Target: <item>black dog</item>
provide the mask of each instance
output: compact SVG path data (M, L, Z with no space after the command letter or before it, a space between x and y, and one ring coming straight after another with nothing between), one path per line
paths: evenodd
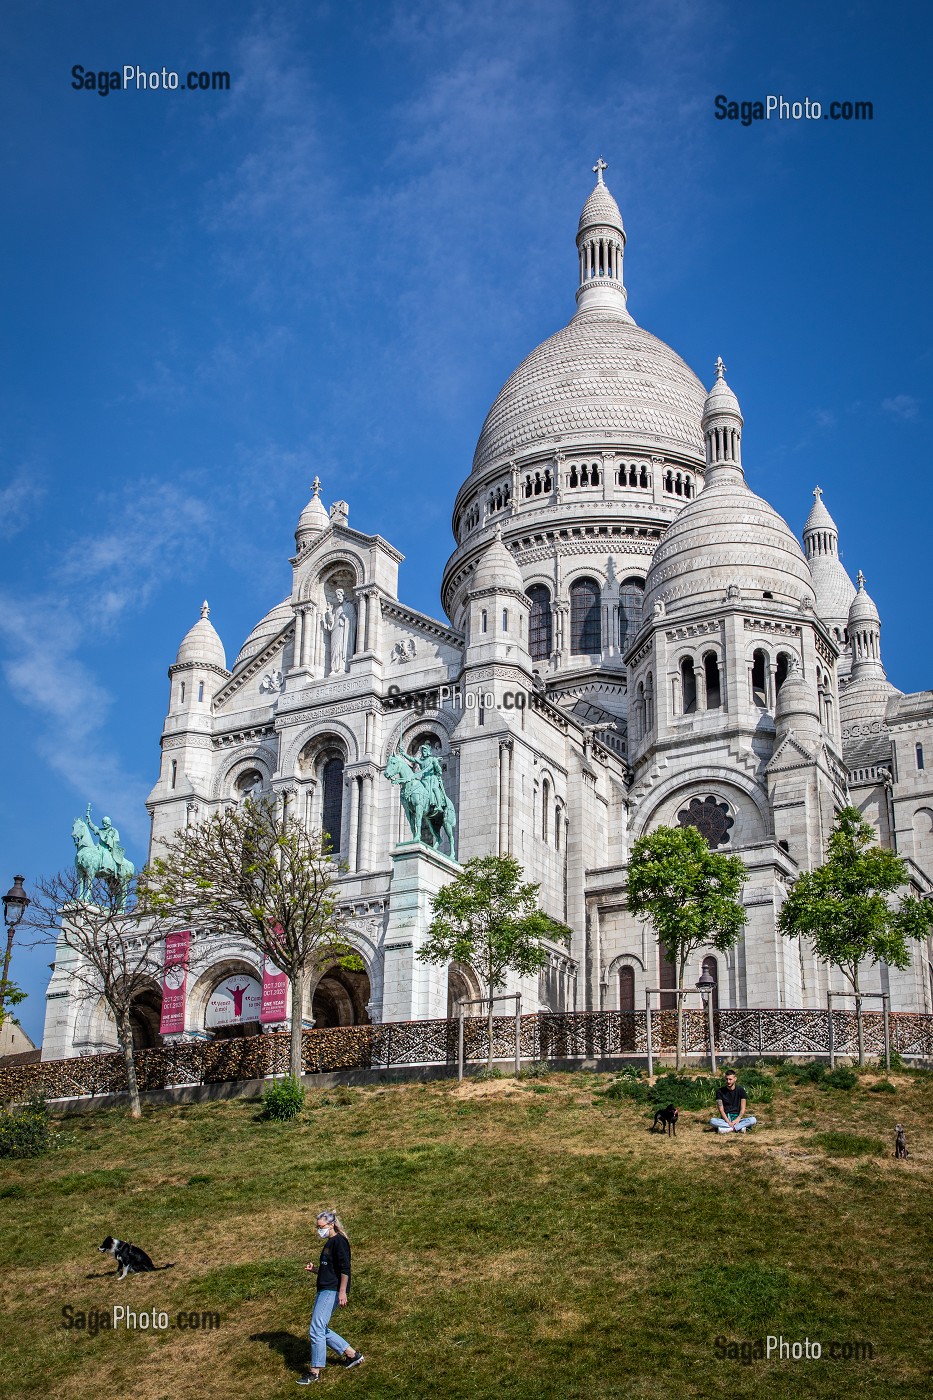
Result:
M660 1131L666 1132L668 1136L676 1136L677 1121L679 1116L679 1110L675 1105L671 1104L656 1111L651 1131L658 1131L660 1126Z
M895 1150L894 1155L896 1159L907 1159L909 1155L906 1143L906 1137L905 1130L902 1124L896 1124Z
M111 1253L118 1263L118 1276L122 1281L130 1272L146 1272L155 1271L156 1267L145 1251L134 1245L108 1236L99 1247L99 1252Z

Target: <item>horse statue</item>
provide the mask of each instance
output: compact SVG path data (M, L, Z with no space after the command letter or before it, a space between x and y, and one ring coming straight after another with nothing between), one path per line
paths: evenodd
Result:
M92 825L89 818L75 818L72 829L72 838L76 847L75 866L79 879L79 899L88 900L94 882L99 876L113 883L120 893L119 909L124 910L129 882L135 873L135 866L126 858L118 839L118 834L106 817L104 829L108 839L95 844L92 832L101 830Z
M441 850L441 831L447 836L450 859L456 861L454 833L456 822L456 814L453 802L444 790L442 780L438 775L431 784L412 767L412 761L399 748L389 757L383 775L400 789L400 800L414 840L421 841L435 849ZM437 793L443 798L443 806L438 802Z

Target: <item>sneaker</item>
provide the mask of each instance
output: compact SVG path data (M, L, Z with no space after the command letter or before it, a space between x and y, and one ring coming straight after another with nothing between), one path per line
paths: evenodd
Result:
M365 1359L362 1353L357 1351L352 1358L345 1359L344 1363L344 1367L348 1369L352 1368L362 1363Z
M296 1383L301 1386L306 1386L310 1384L318 1382L320 1378L319 1374L306 1373L306 1374L299 1378Z
M719 1127L716 1131L720 1134L726 1134L731 1132L732 1130L728 1128L723 1127Z

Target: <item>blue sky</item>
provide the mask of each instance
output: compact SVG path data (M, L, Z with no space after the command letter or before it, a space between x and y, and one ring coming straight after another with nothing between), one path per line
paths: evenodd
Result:
M5 7L1 161L5 197L0 441L0 724L5 754L0 835L0 886L71 862L70 821L89 802L115 820L136 863L146 858L146 796L156 776L169 666L205 595L231 661L251 626L287 593L294 525L317 472L327 501L348 499L351 525L387 536L404 554L402 597L436 616L452 503L491 400L515 365L574 311L576 222L600 152L627 228L626 279L634 318L677 349L706 382L720 353L745 413L744 454L749 481L800 532L817 482L839 526L848 571L863 569L882 616L887 674L905 691L933 686L929 568L931 125L929 117L930 9L917 3L756 5L730 0L588 5L572 0L381 3L35 3ZM230 93L75 92L73 64L89 69L229 69ZM874 121L717 122L714 97L873 101ZM12 973L31 993L19 1016L34 1038L41 1035L48 949L15 954Z

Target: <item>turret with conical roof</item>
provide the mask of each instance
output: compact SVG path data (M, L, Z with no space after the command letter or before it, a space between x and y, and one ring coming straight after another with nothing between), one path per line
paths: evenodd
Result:
M844 647L849 608L855 596L855 589L840 559L838 529L824 502L821 488L816 486L813 493L815 500L803 530L804 547L815 590L817 614L829 628L840 648ZM845 652L840 661L840 676L848 673L848 656Z
M320 498L321 484L319 477L315 476L312 486L312 496L300 515L295 534L296 546L299 554L319 537L322 532L328 528L330 521L327 511Z

